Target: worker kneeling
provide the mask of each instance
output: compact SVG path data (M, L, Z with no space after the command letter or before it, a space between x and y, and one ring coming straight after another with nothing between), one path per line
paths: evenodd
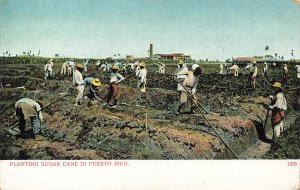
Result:
M284 111L287 110L287 103L285 98L282 92L283 92L281 85L281 83L277 82L276 82L271 86L274 88L275 92L275 96L270 96L271 100L271 104L270 104L269 108L272 112L271 123L273 131L273 141L280 136L280 133L283 132L284 128L284 124L283 122L285 115Z
M15 103L16 116L19 117L19 122L20 136L24 138L26 137L25 133L26 121L29 117L30 118L32 127L33 127L33 138L36 140L41 140L45 135L46 137L46 129L42 123L43 117L41 111L42 104L40 101L38 104L38 102L28 98L22 98Z

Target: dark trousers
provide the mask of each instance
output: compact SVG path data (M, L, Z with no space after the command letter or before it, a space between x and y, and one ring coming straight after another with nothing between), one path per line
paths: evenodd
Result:
M108 90L107 103L107 104L112 105L116 105L117 103L118 92L119 88L118 84L113 84L115 83L111 84L110 85Z

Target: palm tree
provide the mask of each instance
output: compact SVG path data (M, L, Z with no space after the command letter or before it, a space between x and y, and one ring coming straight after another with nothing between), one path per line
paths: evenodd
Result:
M275 55L275 59L276 59L278 54L276 52Z

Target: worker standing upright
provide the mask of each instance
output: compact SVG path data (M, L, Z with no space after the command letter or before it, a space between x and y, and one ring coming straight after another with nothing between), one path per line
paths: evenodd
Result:
M53 68L54 66L53 59L50 59L49 61L51 68L50 73L50 77L52 77L53 73Z
M115 65L112 68L111 74L110 77L110 83L108 91L107 100L107 105L111 107L116 107L117 103L118 94L119 88L119 83L125 79L122 75L118 73L119 68Z
M249 78L250 86L254 91L256 88L256 79L258 71L257 65L255 64L257 64L255 60L251 63L251 64L245 67L245 69L249 69Z
M288 79L288 71L287 64L284 64L283 67L282 79L282 83L285 83L283 84L287 83Z
M271 122L273 131L273 141L274 141L279 137L281 132L283 132L284 128L284 125L283 120L285 116L285 110L287 110L287 102L283 93L283 90L281 86L281 83L277 82L276 82L271 86L274 88L275 94L274 96L270 96L271 100L271 104L270 104L269 108L272 112Z
M267 77L268 63L266 62L264 62L263 71L263 76L266 77Z
M138 70L137 68L136 75L139 79L138 83L137 84L137 88L141 88L139 89L143 92L145 92L146 81L147 75L147 71L145 67L145 63L142 61L138 64L139 68Z
M300 65L296 65L295 68L297 72L297 78L300 79Z
M224 63L222 61L220 64L220 74L223 75L224 73Z
M83 98L83 93L85 84L84 83L82 75L82 70L83 72L84 66L81 64L77 64L76 67L77 68L73 75L73 83L74 83L76 88L78 92L78 94L76 98L76 101L75 106L77 106L81 105Z
M44 68L45 76L45 80L49 80L51 78L52 68L51 63L49 62L47 62Z
M62 77L63 76L67 74L68 65L68 61L67 61L63 63L62 65L61 72Z
M19 118L19 122L20 136L23 138L27 137L26 136L25 131L26 123L26 119L30 118L32 127L33 129L33 138L36 140L42 140L43 136L46 136L45 131L46 133L46 129L45 127L42 123L43 118L41 110L42 105L43 106L41 102L32 100L33 99L26 98L22 98L15 103L15 108L16 114Z
M175 74L178 82L177 86L177 90L179 93L180 95L183 88L182 85L181 85L186 77L186 75L184 74L178 74L180 73L184 73L188 71L188 69L186 66L185 67L183 63L184 63L181 59L178 64L178 69L177 67L176 72Z
M163 63L159 63L159 73L164 74L165 74L165 64Z

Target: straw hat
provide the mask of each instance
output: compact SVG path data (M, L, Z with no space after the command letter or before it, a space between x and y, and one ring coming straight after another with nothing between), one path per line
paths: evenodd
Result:
M276 82L271 86L282 89L281 83L277 82Z
M112 68L114 70L119 70L118 66L117 65L113 65Z
M140 68L141 67L145 67L145 63L143 61L139 63Z
M252 63L253 64L255 65L257 63L255 59Z
M79 68L83 69L85 67L81 64L77 64L76 67Z
M184 61L183 63L183 60L179 60L179 64L178 62L179 65L183 65Z
M92 85L96 87L102 86L101 85L101 83L99 79L95 79L92 81Z

